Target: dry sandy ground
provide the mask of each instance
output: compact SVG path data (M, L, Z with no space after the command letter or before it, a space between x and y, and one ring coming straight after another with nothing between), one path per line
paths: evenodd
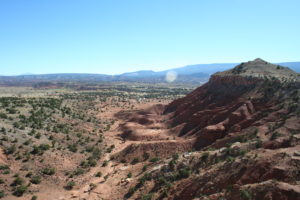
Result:
M140 172L142 167L142 163L134 165L128 164L121 164L112 160L106 167L101 167L101 165L92 169L86 176L87 180L89 180L86 184L58 198L61 199L74 199L79 200L83 199L90 200L101 200L122 199L123 195L127 192L130 184L130 179L127 179L127 175L130 171L135 177ZM105 133L105 138L108 146L115 145L114 150L110 153L106 154L101 160L102 161L110 159L110 156L120 151L129 145L133 143L140 143L146 141L124 141L120 136L121 132L119 129L119 125L124 121L115 119L117 120L113 126L112 126L111 130ZM115 113L119 112L121 108L112 108L103 115L102 113L100 117L110 118L114 118ZM144 103L136 104L136 109L145 109L160 102L153 102L149 103ZM98 171L102 171L102 177L98 178L93 176ZM92 190L90 190L90 186L91 182L97 186ZM109 177L105 182L104 178L107 174Z
M111 160L106 167L102 167L102 163L106 160L110 160L111 155L115 154L133 143L144 143L148 141L124 141L120 136L122 132L119 128L120 123L121 124L125 122L121 119L117 119L113 116L122 110L122 108L113 106L113 107L108 106L108 109L105 109L105 112L100 113L96 117L103 119L114 119L115 121L110 130L104 133L105 139L108 146L115 145L115 147L111 153L106 153L98 163L96 167L92 168L89 172L79 178L83 184L75 186L73 190L69 191L65 190L59 184L55 185L45 185L41 184L37 186L36 192L33 194L26 194L21 197L17 197L11 196L3 198L5 200L30 200L34 194L37 196L39 200L70 200L68 199L77 200L102 200L123 199L124 195L132 184L130 179L127 178L127 174L131 172L133 177L138 176L142 169L144 163L139 163L134 165L118 162ZM153 101L149 102L135 103L135 109L145 109L155 104L165 104L169 101L162 102ZM96 172L102 172L102 177L95 177ZM6 158L1 152L0 157L0 162ZM91 189L90 184L95 184L95 188ZM105 180L104 176L108 176L107 180Z

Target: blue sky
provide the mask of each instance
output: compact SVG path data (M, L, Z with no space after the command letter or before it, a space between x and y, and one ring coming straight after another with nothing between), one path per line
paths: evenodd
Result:
M191 64L247 61L260 57L271 62L300 61L300 0L294 0L135 0L0 0L0 73L5 75L29 73L97 73L116 74L124 72L148 69L157 71Z

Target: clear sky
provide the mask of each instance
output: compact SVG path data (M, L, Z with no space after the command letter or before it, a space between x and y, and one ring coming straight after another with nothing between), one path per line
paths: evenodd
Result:
M29 73L99 73L116 74L124 72L148 69L157 71L191 64L247 61L259 57L271 62L300 61L300 0L0 0L0 73L5 75Z

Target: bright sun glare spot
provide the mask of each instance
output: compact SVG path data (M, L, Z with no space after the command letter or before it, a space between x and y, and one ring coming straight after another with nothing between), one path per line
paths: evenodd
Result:
M174 71L170 71L166 73L166 81L170 83L171 82L175 81L177 78L177 73Z

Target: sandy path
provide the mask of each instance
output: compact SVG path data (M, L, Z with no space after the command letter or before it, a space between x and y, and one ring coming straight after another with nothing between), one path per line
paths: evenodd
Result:
M115 147L111 153L106 153L101 159L97 167L92 168L85 176L86 181L87 183L69 192L59 199L64 200L70 200L68 199L77 200L101 200L122 199L123 192L128 190L128 186L122 182L126 179L127 174L130 172L134 172L136 167L140 167L137 165L130 165L117 163L113 161L109 161L108 165L102 168L102 163L106 160L110 160L110 156L120 151L125 148L129 145L133 143L139 143L147 141L123 141L119 136L121 132L118 130L119 124L123 123L123 121L114 118L114 114L123 109L120 108L112 108L106 112L99 114L98 118L105 119L113 119L117 121L112 125L110 130L104 133L105 139L107 146L115 145ZM143 104L137 105L137 109L142 109L152 105L156 103L149 103L147 104ZM99 170L102 174L102 177L96 177L94 176ZM91 183L97 185L92 191L90 188ZM106 180L103 178L108 174L108 179Z

